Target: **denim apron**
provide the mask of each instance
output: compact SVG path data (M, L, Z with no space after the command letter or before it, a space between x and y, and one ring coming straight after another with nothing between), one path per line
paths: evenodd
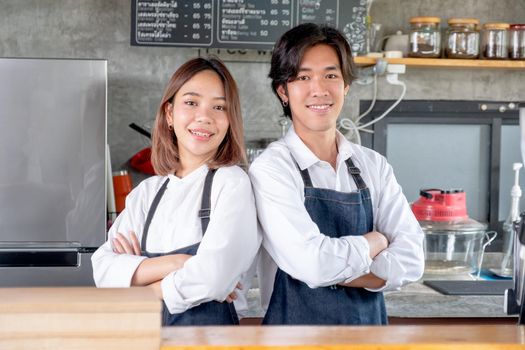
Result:
M274 288L263 324L325 325L376 325L387 324L386 311L382 292L372 292L362 288L345 287L337 285L327 287L311 288L306 284L292 277L278 268L274 283ZM333 238L338 238L345 235L362 235L373 230L373 212L370 192L360 175L360 171L349 158L345 161L349 172L358 187L356 192L345 193L329 189L314 188L308 170L300 170L305 187L305 206L312 220L316 223L323 234Z
M183 313L175 314L170 313L163 301L162 320L162 326L189 325L235 325L240 324L233 303L210 301L191 308ZM149 210L146 221L141 242L142 252L142 256L155 257L166 255L179 254L195 255L201 242L166 253L152 253L145 250L150 225L158 205L166 189L169 182L169 177L163 184L156 195ZM210 169L206 177L202 197L201 208L199 212L199 217L201 218L202 234L204 236L208 225L211 211L211 190L213 179L216 169Z

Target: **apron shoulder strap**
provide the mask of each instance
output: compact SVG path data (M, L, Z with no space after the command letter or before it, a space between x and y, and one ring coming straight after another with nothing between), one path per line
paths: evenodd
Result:
M141 243L141 250L144 251L146 250L147 234L148 236L149 227L158 205L165 191L170 180L168 177L155 196L148 213L143 232Z
M205 181L202 195L201 208L198 215L201 220L202 235L204 236L208 226L210 220L211 208L211 190L213 182L213 178L217 170L218 169L210 169L205 179Z
M350 175L351 175L355 182L358 189L361 190L366 189L367 187L366 183L364 181L361 176L361 172L359 168L357 168L350 157L345 162L347 165L348 170Z
M299 171L304 183L305 187L313 187L312 181L308 171L307 169L301 170L301 169L297 162L291 153L290 154L290 155L294 163Z

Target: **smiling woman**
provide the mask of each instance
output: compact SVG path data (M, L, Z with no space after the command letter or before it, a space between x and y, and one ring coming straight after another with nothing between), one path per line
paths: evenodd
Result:
M246 163L245 159L239 98L235 82L224 65L218 60L197 58L187 62L174 73L165 90L157 115L153 132L152 163L158 175L147 179L128 195L125 208L108 233L109 239L92 257L95 283L100 287L151 286L164 302L163 325L229 325L238 324L237 312L247 309L245 294L249 288L249 277L246 273L253 261L261 240L257 231L254 199L248 175L238 166Z
M181 144L177 141L179 137L185 137L189 129L182 132L183 128L189 126L180 124L183 119L191 123L193 128L199 125L220 121L221 125L226 122L226 133L219 137L215 137L214 141L220 141L216 146L216 150L208 160L210 167L215 167L223 165L246 164L244 145L242 119L238 91L235 81L225 66L219 60L213 59L207 60L200 58L189 61L180 67L170 80L161 101L155 123L155 130L153 137L152 161L157 173L163 175L179 171L181 157L179 148ZM181 121L173 120L173 115Z
M229 128L228 114L223 85L218 74L210 70L205 70L197 74L185 84L181 88L174 97L173 102L166 104L166 120L169 128L173 129L177 142L179 154L179 167L176 171L177 175L182 176L190 172L204 162L214 157Z

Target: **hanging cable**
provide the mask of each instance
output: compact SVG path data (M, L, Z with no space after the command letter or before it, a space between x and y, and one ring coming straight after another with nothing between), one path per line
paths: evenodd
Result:
M405 73L406 66L402 65L388 65L386 69L387 71L386 81L390 84L402 87L402 91L399 97L387 110L378 117L360 126L359 122L362 118L370 113L374 106L377 98L377 85L374 86L374 95L371 104L367 110L354 121L348 118L342 118L339 122L340 127L349 131L352 131L352 136L354 136L358 144L361 144L361 138L359 133L360 131L373 133L373 131L365 128L370 126L384 118L389 113L400 103L405 96L407 88L405 83L398 79L398 74ZM374 74L374 83L377 84L377 74Z
M387 75L386 79L389 84L394 85L400 86L402 87L402 91L400 97L382 114L378 117L365 124L358 126L357 129L360 130L365 128L381 120L382 119L389 113L401 102L404 97L406 93L406 84L403 82L398 80L398 75L396 74L387 74Z
M373 96L372 101L368 109L356 119L355 123L357 123L364 117L370 113L375 105L377 96L377 74L374 74L374 80L373 85L374 83Z

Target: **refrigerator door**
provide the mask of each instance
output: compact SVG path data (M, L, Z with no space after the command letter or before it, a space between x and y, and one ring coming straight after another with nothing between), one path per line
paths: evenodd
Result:
M106 231L106 120L107 60L21 59L0 58L0 286L77 285L93 285L90 256L93 251L105 241Z
M0 241L15 242L74 242L82 247L97 247L105 241L106 206L105 184L106 104L107 60L33 59L0 59Z

